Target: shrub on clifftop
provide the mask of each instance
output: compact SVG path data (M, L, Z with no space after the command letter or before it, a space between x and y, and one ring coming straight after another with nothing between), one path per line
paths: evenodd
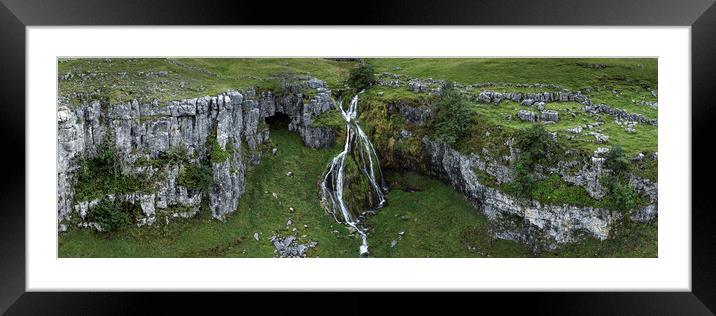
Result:
M375 78L374 71L372 65L362 60L357 67L350 70L348 78L346 83L357 92L368 88L375 83Z
M515 137L515 145L520 151L520 162L524 164L531 172L537 164L548 165L554 162L558 152L558 143L552 139L550 135L541 124L536 124L529 128L523 130Z
M466 102L454 87L452 83L447 83L442 88L442 94L441 98L434 121L435 139L442 141L448 144L454 144L460 137L464 135L471 122L471 113Z

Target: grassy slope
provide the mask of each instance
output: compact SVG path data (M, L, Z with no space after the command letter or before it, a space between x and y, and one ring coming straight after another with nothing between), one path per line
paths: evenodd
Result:
M529 254L525 246L516 242L491 238L486 230L487 220L483 214L476 212L470 203L466 201L462 195L440 181L409 172L405 174L390 173L387 177L392 189L388 195L388 205L368 220L373 229L369 236L373 254L379 257L523 257ZM479 251L469 251L467 245L480 245ZM393 240L397 241L395 247L390 247ZM412 192L406 188L420 191ZM404 235L399 238L401 231Z
M315 76L324 80L331 86L340 84L354 64L349 62L339 62L322 59L276 58L247 58L243 59L207 58L185 58L177 59L155 58L125 59L120 58L108 59L103 58L85 59L61 59L58 65L58 75L71 73L75 76L72 80L59 80L59 90L61 95L71 95L75 93L90 93L99 89L107 89L112 102L120 102L136 98L145 101L155 100L163 101L217 94L232 89L241 89L253 87L266 88L275 88L278 82L276 76L284 73ZM80 74L102 73L98 76L81 78ZM157 73L167 71L167 76L161 76Z

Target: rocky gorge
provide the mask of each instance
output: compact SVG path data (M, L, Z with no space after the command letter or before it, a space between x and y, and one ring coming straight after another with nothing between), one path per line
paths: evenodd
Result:
M528 174L535 182L546 181L584 193L576 203L521 196L508 189L521 176L517 171L523 152L515 142L515 135L480 121L469 138L452 145L433 137L434 121L445 81L383 73L367 93L359 111L352 111L352 119L341 119L340 91L322 77L307 76L286 85L229 90L220 93L166 101L111 101L98 92L89 100L78 101L64 96L58 97L57 119L58 233L78 229L106 232L115 219L103 213L107 205L123 209L133 227L164 227L190 218L222 224L243 211L251 210L259 195L282 209L280 230L253 230L234 242L252 241L269 244L276 257L312 257L325 241L309 232L321 228L340 239L343 232L313 221L309 229L302 212L321 212L320 208L295 201L313 201L325 209L326 197L341 191L334 188L345 184L348 208L369 211L344 221L355 224L379 213L371 196L363 197L361 192L388 192L388 187L377 189L372 158L380 173L380 166L393 173L416 172L447 185L464 199L472 211L487 218L486 230L492 238L514 241L529 248L532 252L553 251L586 239L603 241L617 238L626 222L655 224L658 214L658 184L654 175L629 171L625 185L639 196L639 204L623 211L614 209L603 203L611 190L603 180L614 173L607 164L615 137L609 120L613 119L620 131L641 137L640 127L656 128L657 120L646 115L590 100L590 95L555 84L537 83L526 84L491 82L455 85L470 105L499 110L496 119L519 127L548 125L561 128L548 134L554 142L575 139L590 144L586 147L569 148L552 163L538 164ZM322 185L318 176L302 178L311 188L286 201L287 189L294 188L301 162L280 160L288 138L281 132L282 144L274 143L275 129L284 129L301 141L295 143L330 157L345 140L344 155L349 155L346 164L360 172L348 173L338 184ZM262 173L250 177L250 172L266 164L267 158L273 167L294 166L283 171L286 187L257 185ZM347 231L350 238L363 237L361 256L367 249L366 239L383 227L362 224ZM629 163L655 169L658 153L649 150L628 157ZM391 249L415 236L402 227L395 241L387 243ZM344 164L323 157L318 164L328 164L328 170ZM346 148L355 147L367 150L353 158ZM409 187L397 189L418 196L421 190ZM655 108L652 103L631 101L634 105ZM156 72L159 79L173 76L171 72ZM401 221L409 221L412 215L394 214ZM392 210L389 195L379 198ZM369 181L356 176L362 171ZM249 201L247 191L256 191Z

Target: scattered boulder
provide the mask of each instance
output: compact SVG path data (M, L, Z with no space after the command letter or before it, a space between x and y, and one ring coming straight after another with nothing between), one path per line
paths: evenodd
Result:
M258 233L254 233L254 234L253 236L256 241L259 241L259 235Z
M520 110L517 114L519 118L523 121L530 122L535 122L536 120L536 114L533 112L526 110Z
M276 250L275 252L278 257L287 258L301 258L306 257L306 253L309 248L316 248L317 242L311 241L307 244L303 244L298 242L296 237L294 236L281 237L277 236L273 236L269 239L273 244Z
M428 87L427 84L417 80L410 80L408 84L408 90L412 91L417 93L426 92L428 91Z
M542 121L551 122L555 122L555 123L559 121L559 115L557 111L551 110L543 110L545 111L541 111L541 117L540 117Z
M594 136L597 143L605 143L608 141L609 137L606 135L599 133L595 132L591 132L588 134Z
M521 103L522 105L527 106L531 106L533 105L535 101L532 99L524 99Z
M601 147L599 147L594 153L595 155L600 156L605 154L609 152L609 148Z
M325 82L316 78L312 78L307 81L307 87L313 89L322 88L325 86Z
M581 134L583 129L582 130L582 126L578 126L570 129L567 129L567 132L575 134Z
M408 138L413 136L413 133L409 131L405 130L401 130L400 134L401 138Z
M644 207L633 210L630 214L630 219L635 222L641 223L645 223L649 222L655 218L656 218L658 210L655 204L651 204Z

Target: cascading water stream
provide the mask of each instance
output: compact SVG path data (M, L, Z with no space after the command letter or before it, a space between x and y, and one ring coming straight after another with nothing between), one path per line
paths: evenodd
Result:
M344 188L346 177L346 158L353 158L360 172L359 174L368 181L370 190L369 201L371 205L375 205L374 210L385 205L385 191L387 191L378 157L372 144L357 122L358 98L360 93L351 100L348 111L343 110L342 103L339 103L339 108L346 123L346 138L343 151L333 158L326 171L320 184L322 204L328 214L332 215L337 222L342 222L356 230L361 235L362 241L359 252L362 257L368 253L368 247L366 231L362 226L358 217L346 204L344 197Z

